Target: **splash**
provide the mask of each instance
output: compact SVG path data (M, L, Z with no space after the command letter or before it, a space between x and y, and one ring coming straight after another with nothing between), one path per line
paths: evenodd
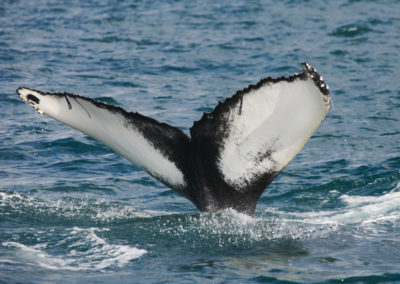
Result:
M232 209L228 209L214 213L200 213L189 215L174 215L158 219L151 229L153 234L157 234L160 247L166 242L170 245L174 243L181 248L194 249L199 252L211 250L218 253L234 253L240 250L243 254L243 249L252 249L255 247L274 245L278 247L300 239L306 234L307 228L292 227L273 216L251 217L247 215L239 213Z

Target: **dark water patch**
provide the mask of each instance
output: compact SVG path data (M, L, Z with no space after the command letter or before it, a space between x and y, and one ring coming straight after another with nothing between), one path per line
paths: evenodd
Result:
M79 157L69 155L65 153L59 153L53 158L49 159L43 154L40 153L29 158L37 164L37 167L48 170L47 171L46 177L52 177L57 171L61 171L64 173L59 179L65 178L68 179L70 183L71 173L77 180L78 178L85 179L92 179L97 178L100 183L104 179L110 180L108 184L113 185L119 181L113 178L123 175L131 175L140 170L132 164L124 160L116 154L112 153L99 156L91 153L84 154ZM80 187L84 182L81 180L75 184ZM105 168L108 171L104 172Z
M112 81L106 81L103 83L110 85L110 86L123 87L128 88L132 88L132 89L140 87L141 86L133 82L125 81L120 81L114 80Z
M111 36L96 37L95 39L94 37L88 38L81 38L80 40L84 42L89 42L108 43L124 42L129 43L136 43L140 42L135 39L124 37L109 35Z
M159 110L161 112L157 112L160 113L164 111L168 109L167 108L163 106L159 105L154 107L155 110ZM168 120L165 120L165 122L171 124L172 126L172 121L170 119L166 119Z
M372 195L377 196L381 195L386 192L394 189L397 187L397 183L400 179L400 173L396 172L396 170L391 169L387 169L381 166L362 166L352 171L356 175L357 175L360 181L357 182L357 186L347 192L350 194L365 195Z
M19 85L20 83L24 78L22 74L23 72L22 70L16 69L13 67L9 68L4 68L2 75L2 78L0 78L0 81L6 82L9 84Z
M393 132L386 132L378 135L381 136L395 136L400 134L400 131L397 131Z
M318 168L319 173L324 174L328 174L332 172L332 168L333 169L336 174L343 174L343 175L347 173L347 168L349 167L350 163L348 160L344 159L339 159L337 160L329 161L319 166L319 170Z
M197 111L201 113L208 113L212 112L214 108L210 107L198 107L200 108L196 108L195 111Z
M341 135L329 134L325 134L323 135L314 135L309 139L319 139L334 140L338 140L351 138L351 136L347 135ZM343 118L340 116L336 116L333 118Z
M258 276L256 277L250 279L250 280L255 283L270 283L275 284L279 283L284 284L293 284L298 283L300 282L295 282L291 281L281 280L278 278L269 277L265 276ZM275 271L271 271L274 273L275 273Z
M349 170L347 160L339 160L329 164L327 171L332 167L342 167L344 164L347 168L338 172L343 176L347 176L350 171L352 179L337 179L322 185L314 186L303 185L300 189L297 188L280 194L268 195L268 189L261 198L259 202L263 204L277 206L284 203L283 209L288 212L301 212L319 210L323 210L339 208L344 206L343 200L340 199L343 194L351 195L372 196L380 196L388 192L397 188L400 180L400 173L398 172L399 158L392 158L375 165L365 165Z
M38 123L31 125L27 122L26 123L24 122L16 126L15 134L16 136L25 135L26 133L30 133L36 136L33 137L36 138L40 137L39 138L44 135L53 133L54 131L48 127L48 122L43 120ZM25 146L23 145L28 145L32 146L34 144L28 144L31 142L27 142L26 139L19 141L15 144ZM37 114L33 112L33 116L37 116ZM31 139L36 141L38 140L36 139ZM36 148L36 143L35 146Z
M335 56L341 57L345 56L349 54L349 51L343 50L336 50L332 51L329 53Z
M101 96L103 97L96 97L95 100L109 104L114 105L119 105L119 106L121 105L115 98L106 96Z
M161 72L170 72L187 73L191 73L202 70L196 67L181 66L173 65L163 65L165 66L161 66L160 69Z
M397 158L391 158L386 161L382 161L376 164L370 164L362 165L353 169L351 169L351 173L353 177L357 177L361 180L367 181L368 182L369 180L373 180L378 177L389 177L396 173L396 166L395 167L391 167L392 164L396 165L397 162Z
M0 160L3 161L21 161L25 160L30 157L30 156L25 153L21 152L22 151L17 151L17 149L13 148L14 149L6 148L0 148Z
M15 62L17 54L17 52L13 52L12 50L8 49L1 48L0 51L0 58L1 62Z
M265 40L264 38L260 37L247 37L249 38L245 38L244 41L247 42L253 43L258 42L264 42Z
M369 283L373 284L378 283L396 283L400 281L400 274L394 274L384 273L381 275L375 275L359 276L351 277L340 279L333 279L323 283Z
M370 58L364 57L356 57L358 58L354 58L354 60L356 63L360 63L360 64L364 63L368 63L370 62Z
M356 47L362 44L364 44L368 42L369 38L365 36L361 36L359 37L349 38L348 42L347 42L349 46ZM361 79L360 80L361 82Z
M101 192L106 193L110 195L115 195L115 192L110 188L103 187L97 184L90 183L84 182L77 185L66 185L65 182L60 182L60 181L56 183L55 182L54 186L48 187L41 187L37 188L37 190L57 193L75 193L73 192L84 193L94 192L100 194ZM67 170L71 170L69 169L67 168Z
M271 69L271 72L278 73L286 74L290 74L294 72L293 66L279 66L281 67L276 67Z
M173 190L166 190L162 192L159 195L162 197L173 197L178 196L180 195Z
M333 257L321 257L323 258L318 258L317 261L321 263L334 263L339 260Z
M124 22L125 18L126 17L118 16L108 16L110 17L106 17L104 20L105 22L114 23Z
M67 12L67 9L66 9L62 7L53 7L49 9L49 11L50 13L63 14Z
M93 74L89 73L90 74L83 74L81 73L78 75L77 76L84 79L97 79L101 80L105 79L104 77L96 74L97 75Z
M369 102L374 101L374 97L372 95L364 94L360 95L362 96L357 97L357 100L361 102Z
M382 162L383 167L387 169L393 170L394 171L399 168L400 168L400 156L396 157L390 158Z
M46 150L50 149L51 151L60 153L61 152L65 153L76 154L76 155L90 153L91 155L96 154L105 154L111 152L106 146L98 144L97 142L90 143L86 143L82 141L79 141L71 137L63 138L52 141L51 142L45 141L38 142L34 148ZM50 154L54 156L54 153Z
M139 46L144 46L159 45L159 42L153 41L149 39L144 38L138 39L127 37L123 37L111 35L107 36L91 37L82 38L79 40L83 42L96 43L105 43L109 44L116 43L124 43L133 44Z
M168 96L157 96L153 97L154 99L158 101L158 100L163 101L173 100L174 98L174 97L170 95ZM172 87L170 86L168 87L166 88L168 89Z
M139 184L144 186L157 187L155 188L162 187L158 181L153 178L148 176L145 176L138 179L133 180L132 183L135 184Z
M359 182L351 180L335 180L323 185L298 188L275 196L268 196L268 194L264 194L264 196L260 198L260 203L276 206L282 206L282 209L288 212L306 212L318 210L339 208L345 204L340 199L340 195L346 193L350 190L359 186Z
M370 117L367 117L367 119L376 120L393 121L396 122L399 120L394 118L389 117L377 116L368 116Z
M17 95L4 93L0 93L0 101L2 105L7 106L12 106L23 105L23 104Z
M375 133L376 133L377 129L368 127L360 127L360 129L368 132Z
M46 67L41 67L43 68L38 68L38 71L41 73L50 74L54 72L53 69Z
M184 45L177 43L172 43L174 44L168 43L163 48L163 50L167 53L177 53L179 54L186 53L190 52L198 46L197 44L193 43L187 44L189 45Z
M197 66L203 70L207 70L209 72L216 70L224 71L226 68L226 66L222 65L217 61L215 60L211 60L207 58L199 58L196 62Z

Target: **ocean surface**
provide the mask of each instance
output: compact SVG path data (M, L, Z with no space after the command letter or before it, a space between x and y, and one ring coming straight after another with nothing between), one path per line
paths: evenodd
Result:
M2 0L0 7L0 283L355 283L400 282L400 4L399 0L377 1L340 0L336 1L106 1ZM186 133L203 112L212 110L218 102L266 76L278 77L300 72L303 60L316 67L330 87L333 103L325 120L300 153L266 190L259 201L254 219L229 210L214 214L199 213L191 203L100 143L50 118L40 115L20 100L15 91L20 85L46 91L65 91L79 94L124 107L178 127Z

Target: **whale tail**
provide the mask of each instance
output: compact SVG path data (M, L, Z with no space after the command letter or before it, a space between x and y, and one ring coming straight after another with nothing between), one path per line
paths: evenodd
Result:
M162 123L138 113L128 112L121 108L78 95L66 93L53 93L43 92L24 87L18 88L17 92L23 100L39 111L86 134L103 143L188 199L201 211L213 211L229 208L252 215L258 200L264 190L295 156L304 145L325 117L330 105L329 89L319 74L308 63L303 63L303 72L289 77L267 78L238 92L218 105L212 112L206 113L190 129L191 138L175 127Z

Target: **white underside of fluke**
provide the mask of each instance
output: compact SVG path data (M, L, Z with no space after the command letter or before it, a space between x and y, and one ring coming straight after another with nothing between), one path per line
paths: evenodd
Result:
M328 111L330 103L329 88L315 69L306 63L302 63L303 72L292 76L276 78L264 78L254 85L250 85L219 104L212 112L203 114L202 118L194 124L190 131L192 139L177 128L136 113L128 112L119 107L99 102L83 96L66 93L46 93L22 87L17 90L22 99L33 107L39 112L47 115L86 134L103 143L191 201L201 210L210 211L232 207L248 214L253 214L260 194L296 155L321 123Z
M251 91L243 96L242 103L231 111L228 116L228 134L222 143L222 147L218 161L218 167L226 182L238 191L243 191L258 177L267 172L279 172L294 158L323 120L328 111L330 102L310 78L304 79L297 78L292 81L282 81L275 83L268 83L258 89Z
M138 129L121 114L99 106L90 101L74 96L70 96L66 94L62 96L39 92L26 88L19 88L18 93L23 100L34 107L39 112L47 115L94 138L108 146L115 151L155 177L165 181L172 186L181 187L185 186L186 182L182 173L173 162L166 157L147 140ZM40 101L34 102L29 95L36 97Z

